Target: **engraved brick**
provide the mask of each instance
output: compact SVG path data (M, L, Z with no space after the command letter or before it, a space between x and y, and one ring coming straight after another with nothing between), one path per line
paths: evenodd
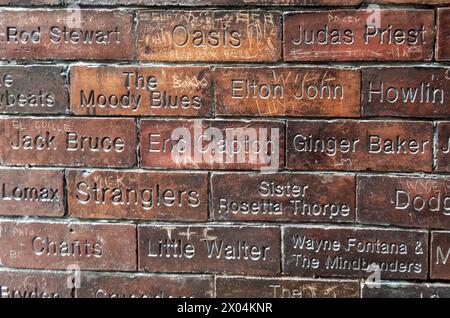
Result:
M449 178L431 177L395 176L358 176L357 181L358 186L357 195L358 208L357 217L358 222L367 224L394 225L409 227L426 228L435 228L450 229L450 223L448 217L450 214L450 182Z
M431 258L430 265L431 263L430 275L431 279L437 279L450 280L450 232L432 232L431 237Z
M365 170L384 171L431 171L432 163L433 129L431 122L411 121L366 121L337 120L333 121L288 121L287 134L287 164L290 169L313 170L344 170L361 171Z
M83 272L81 276L80 287L76 292L76 298L208 298L212 297L213 291L213 281L211 276L201 275L157 275L135 274L98 273L88 272Z
M161 67L103 66L75 66L70 69L71 77L71 107L74 113L80 115L99 115L144 116L152 115L163 116L204 116L209 114L211 109L211 90L209 68L205 67Z
M444 106L450 98L450 68L444 67L430 67L426 68L404 67L385 67L381 68L365 68L362 72L363 79L362 84L362 112L363 116L377 116L418 117L430 117L437 118L450 116L450 111Z
M249 221L279 221L302 222L321 222L325 223L340 222L353 222L355 218L355 178L351 175L325 174L274 174L240 173L214 173L211 178L212 190L212 203L213 219L218 220ZM237 184L239 184L239 191L230 191Z
M271 278L249 277L232 277L220 276L216 278L216 297L221 298L359 298L359 284L357 280L334 280L291 278Z
M435 151L436 153L436 171L443 172L450 172L450 122L437 122L437 142Z
M438 8L437 11L438 18L437 19L437 23L438 27L436 55L436 59L442 61L450 61L450 32L449 28L450 20L450 8Z
M65 86L65 80L62 74L63 68L59 66L0 66L0 113L11 114L55 114L66 113L68 101L68 95Z
M35 60L62 59L72 60L81 59L92 59L109 60L120 59L131 60L133 53L133 34L132 30L133 20L132 14L122 10L81 10L79 15L69 10L62 9L54 10L6 10L0 10L0 29L2 34L0 38L0 59L31 59ZM75 17L76 23L72 22Z
M21 299L36 298L71 298L71 289L68 288L67 282L69 278L69 274L60 272L49 272L27 271L5 270L0 270L0 298L17 298Z
M139 259L138 267L140 271L163 272L220 273L266 275L279 273L280 269L279 261L280 257L280 232L277 227L218 226L214 225L198 226L190 226L170 224L166 225L138 225Z
M17 164L68 166L88 166L127 167L134 165L136 161L136 132L135 123L133 119L63 118L35 118L12 117L8 118L0 118L0 133L3 137L0 142L0 162L4 164Z
M283 123L278 121L237 121L215 120L152 120L141 120L140 151L142 167L151 168L166 168L181 169L185 168L198 169L214 168L219 169L247 169L276 170L284 165L284 134L285 128Z
M137 60L174 61L246 61L250 62L263 61L278 61L281 57L281 17L279 13L258 11L143 11L138 14L137 37Z
M207 192L208 184L207 173L170 173L160 172L96 170L91 171L75 170L69 170L67 174L69 215L76 217L89 218L134 219L164 220L177 221L206 221L208 213L208 196Z
M0 256L3 266L21 268L44 269L65 269L72 264L83 270L101 270L134 271L136 267L136 227L132 225L120 224L86 223L75 222L67 223L15 221L0 221L0 228L1 233L0 240Z
M434 10L427 10L381 9L378 16L374 16L373 10L343 10L299 12L285 13L284 18L284 61L318 61L391 60L404 61L423 60L428 61L432 59L434 43ZM380 28L372 23L373 17L380 23Z
M290 68L270 67L262 68L219 68L214 72L215 86L215 114L229 116L279 116L283 115L298 116L325 116L348 117L360 117L360 71L355 69L315 67Z
M428 272L428 232L395 229L305 226L303 227L285 227L282 234L284 245L283 261L285 273L289 275L331 277L337 277L366 278L378 270L382 279L426 279Z
M311 6L332 5L347 6L360 4L363 0L205 0L132 0L65 0L65 3L73 3L91 5L109 5L113 6L122 4L129 5L167 5L196 6L217 5L224 6L249 5L259 6L276 5L282 5L286 6L293 5ZM439 0L443 2L447 0Z
M362 298L450 298L450 284L431 283L416 283L394 282L382 282L378 284L364 284L362 288Z
M23 215L28 216L32 215L47 216L60 216L64 215L64 201L63 170L39 170L32 169L32 170L20 168L16 169L0 169L0 192L1 194L0 215Z

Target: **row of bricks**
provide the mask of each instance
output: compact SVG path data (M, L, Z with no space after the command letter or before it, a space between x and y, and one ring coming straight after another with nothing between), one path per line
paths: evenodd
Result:
M65 179L63 170L51 169L15 169L0 169L0 215L17 216L46 216L55 217L67 215L77 218L96 219L116 219L201 222L209 220L216 221L287 222L310 223L354 223L380 225L392 225L404 227L436 229L450 229L450 181L447 177L419 176L369 175L299 173L258 174L254 173L213 173L209 181L208 173L200 172L179 173L175 172L126 171L110 170L67 170ZM240 185L239 191L230 191L236 184Z
M81 272L76 275L58 271L44 271L28 270L24 271L8 270L0 270L0 298L150 298L208 298L212 297L223 298L357 298L384 297L445 298L450 296L450 284L435 283L379 282L375 284L348 279L315 279L276 277L268 277L216 276L206 275L132 274Z
M168 273L218 273L242 275L280 275L308 277L370 278L372 273L382 280L429 280L450 280L450 232L417 230L367 227L307 225L274 226L205 224L157 224L90 223L75 221L15 221L1 220L0 255L3 267L58 270L75 267L81 270Z
M175 116L198 117L223 116L257 116L270 117L285 116L342 117L346 118L367 117L404 117L449 118L450 108L446 107L450 98L450 67L375 67L353 68L323 67L220 67L212 68L199 66L115 66L76 65L70 67L69 75L66 75L65 66L0 66L0 114L71 114L88 116ZM67 108L70 90L70 112ZM67 90L67 79L71 83Z
M263 11L218 11L212 10L194 11L172 10L135 11L131 10L97 10L89 9L74 13L70 10L17 10L5 9L0 11L1 49L0 59L11 60L46 60L50 59L73 60L81 59L92 60L113 60L223 62L330 61L430 61L434 59L441 61L450 60L450 8L438 8L436 12L432 9L416 10L399 9L361 10L332 10L291 12Z
M373 120L277 120L225 120L147 119L137 120L128 118L0 117L0 164L7 165L89 167L111 167L122 168L137 167L159 169L213 169L277 171L286 167L290 170L376 171L419 172L450 172L449 148L450 142L450 121L430 122L425 121Z

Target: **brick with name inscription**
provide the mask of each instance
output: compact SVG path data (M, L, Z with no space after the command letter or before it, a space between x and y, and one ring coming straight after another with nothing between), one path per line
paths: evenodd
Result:
M431 233L431 246L430 275L431 279L435 279L450 280L450 232L435 231Z
M67 112L68 100L68 94L65 87L65 79L63 75L63 67L59 66L41 66L34 65L30 66L0 66L0 113L9 114L61 114Z
M362 286L361 297L364 298L450 298L450 284L432 283L416 283L394 282L384 282L372 284L367 282Z
M132 271L136 270L136 226L129 224L116 224L69 222L5 221L0 221L0 247L0 258L4 267L39 269L58 269L65 270L68 266L75 265L84 270L101 270Z
M69 170L67 174L69 215L82 218L141 219L177 221L206 221L208 216L208 178L207 173L178 173L131 171L93 170L89 171L79 170Z
M326 223L351 222L355 221L355 179L353 175L335 174L304 174L300 173L288 174L226 173L214 173L211 178L212 216L214 220L247 221L279 221L302 222L322 222ZM240 185L239 191L230 191L236 184Z
M113 6L122 4L129 5L152 5L195 6L218 5L223 6L250 5L256 6L279 5L287 6L291 5L314 6L322 6L320 5L329 6L333 5L346 6L361 4L362 0L65 0L66 4L105 5L109 5ZM444 1L446 0L439 0Z
M392 229L342 227L320 227L311 225L301 227L288 226L282 228L284 246L283 261L285 273L289 275L331 277L366 278L376 271L380 273L380 279L426 279L428 274L428 231Z
M261 67L257 68L219 68L214 72L215 86L215 114L229 116L279 116L283 115L298 116L315 116L360 117L360 71L356 69L333 68L323 67L282 67Z
M68 288L67 282L70 277L68 273L56 272L23 271L13 270L7 269L9 270L0 270L0 298L30 299L43 298L71 298L71 289Z
M450 20L450 8L438 8L437 11L438 18L437 19L437 27L438 31L437 38L436 55L436 59L440 61L450 61L450 32L449 28Z
M450 172L450 121L437 122L437 143L435 147L436 159L436 171L441 172Z
M364 68L362 72L362 116L384 116L388 117L392 116L403 117L430 117L435 118L448 117L450 113L446 106L449 102L450 96L450 68L446 67L376 67L371 68Z
M211 276L201 275L168 275L146 274L124 274L83 272L81 275L80 288L76 290L76 298L174 298L211 298L213 295L213 280Z
M28 59L37 60L60 59L70 60L85 59L112 60L116 59L125 60L131 60L133 53L133 14L123 10L80 10L76 18L71 10L60 9L50 10L0 10L0 59L16 59L21 60ZM74 23L73 18L80 19Z
M140 271L159 272L225 273L236 274L273 275L280 272L280 232L278 227L225 226L209 225L188 226L184 225L167 224L167 225L138 225L139 259L138 267Z
M7 118L0 118L0 133L3 137L0 141L0 163L16 165L23 164L50 166L88 166L95 167L99 166L112 167L129 167L134 165L136 161L136 129L134 119L67 118L11 117Z
M63 180L64 174L62 170L46 169L2 168L0 171L0 215L49 216L64 216L64 204L65 200Z
M141 166L146 168L197 169L213 168L218 169L244 169L272 171L284 166L284 143L285 125L280 121L253 121L209 120L166 120L146 119L141 121L140 146Z
M371 10L341 10L292 12L284 14L284 61L378 61L386 61L390 60L401 61L428 61L432 59L433 55L435 31L434 24L434 10L379 9L376 13Z
M359 284L357 280L336 280L314 279L290 278L271 278L249 277L236 277L218 276L216 279L216 297L219 298L359 298Z
M145 61L229 61L251 62L262 61L270 62L277 61L281 58L281 16L278 12L255 11L175 11L168 10L164 11L142 11L138 13L137 36L137 59Z
M375 175L369 176L357 176L357 197L358 207L357 218L358 222L366 224L391 225L422 228L433 228L450 229L450 223L450 179L441 177L387 176Z
M74 113L80 115L91 115L106 116L110 115L131 116L146 116L150 115L163 116L207 116L211 110L211 81L208 67L156 67L110 66L75 66L70 69L71 77L71 108Z
M431 122L415 121L360 121L346 120L316 121L288 121L287 132L287 164L289 169L310 170L341 170L362 171L366 170L381 171L432 171L433 126Z

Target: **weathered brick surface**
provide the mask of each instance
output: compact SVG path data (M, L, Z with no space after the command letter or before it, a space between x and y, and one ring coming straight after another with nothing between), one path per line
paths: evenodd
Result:
M437 60L448 61L450 60L450 32L448 27L450 20L450 8L438 8L437 12L438 16L438 25L437 43L436 58Z
M437 279L450 280L450 232L432 232L431 236L430 267L430 275L432 279Z
M432 283L413 283L383 282L379 284L364 284L361 291L362 298L450 298L450 284Z
M437 143L435 147L436 155L436 170L440 172L449 172L450 170L450 122L437 122Z
M205 0L131 0L65 0L66 3L73 3L91 5L118 5L122 4L127 5L168 5L199 6L205 6L216 5L225 6L248 5L255 5L259 6L274 5L286 6L291 5L317 6L324 5L338 5L343 6L360 4L362 0ZM447 1L445 0L436 0L439 1Z

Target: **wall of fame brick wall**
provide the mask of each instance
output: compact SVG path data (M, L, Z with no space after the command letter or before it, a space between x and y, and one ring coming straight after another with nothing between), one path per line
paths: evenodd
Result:
M0 0L0 297L270 297L450 297L450 0L92 0Z

